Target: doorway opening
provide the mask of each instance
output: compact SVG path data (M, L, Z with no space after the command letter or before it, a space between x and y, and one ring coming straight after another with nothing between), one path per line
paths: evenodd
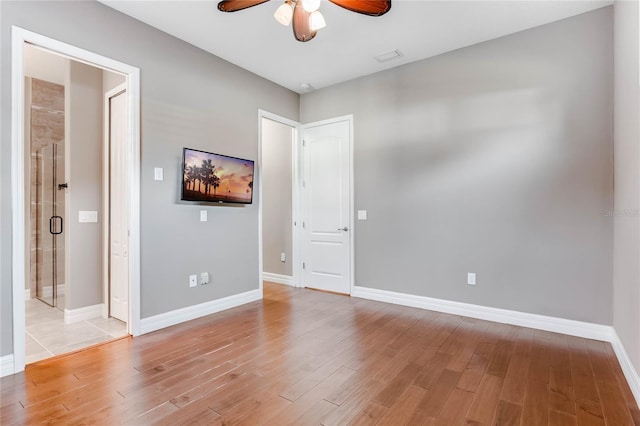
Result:
M353 116L346 116L302 125L294 121L260 110L259 115L259 243L260 287L266 281L351 295L354 284L354 259L353 134ZM287 249L291 250L291 266L286 268L289 259Z
M139 334L139 129L139 69L16 27L12 27L12 147L13 315L14 373L22 371L26 364L123 336ZM111 264L109 240L114 233L124 236L126 261L115 275L103 270ZM109 295L115 278L120 284L119 300L125 302L114 316ZM112 175L122 179L114 196ZM119 150L117 158L103 159L115 149ZM119 97L115 103L112 98L117 87ZM114 142L113 134L117 127L118 134Z
M298 177L297 157L298 153L297 134L299 123L264 111L259 111L259 125L260 141L259 145L260 219L260 286L265 281L300 287L298 262L299 252L296 242L298 237L298 185L296 184Z

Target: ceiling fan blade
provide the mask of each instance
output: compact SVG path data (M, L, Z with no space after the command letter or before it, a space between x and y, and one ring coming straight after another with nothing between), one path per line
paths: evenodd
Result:
M298 1L295 6L294 11L292 23L293 30L295 38L299 41L304 42L308 41L314 38L318 31L312 31L310 24L310 13L305 10L302 5L302 2Z
M371 16L379 16L383 15L389 11L391 7L391 0L328 0L331 2L339 6L351 11Z
M270 0L223 0L218 3L218 9L223 12L233 12L241 10L261 4Z

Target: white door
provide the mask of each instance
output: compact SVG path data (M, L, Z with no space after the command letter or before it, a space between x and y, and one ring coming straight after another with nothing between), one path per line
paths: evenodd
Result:
M128 180L126 172L127 168L126 133L127 129L127 95L125 90L109 97L109 160L110 164L109 173L109 278L109 315L128 323L128 295L129 291L128 268L128 236L127 203L128 195L127 184Z
M302 196L303 210L303 259L302 284L307 287L328 291L349 294L351 289L351 192L351 117L309 124L302 127L303 151L303 192Z

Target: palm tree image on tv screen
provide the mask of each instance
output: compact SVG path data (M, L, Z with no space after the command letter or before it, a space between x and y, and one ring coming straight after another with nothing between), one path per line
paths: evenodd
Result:
M247 204L252 203L253 187L254 161L243 159L186 148L183 149L183 167L182 200L191 201L239 203Z

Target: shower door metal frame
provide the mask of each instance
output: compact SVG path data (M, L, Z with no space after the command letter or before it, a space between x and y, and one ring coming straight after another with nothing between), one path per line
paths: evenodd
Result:
M38 263L36 267L36 298L46 304L52 307L58 307L58 255L57 250L58 238L57 236L62 234L64 230L64 218L57 213L57 192L66 187L66 184L57 184L58 172L57 168L58 156L57 151L58 147L55 142L42 148L40 152L38 175L40 182L40 190L42 194L40 202L40 210L37 215L37 219L40 223L40 241L39 248L42 254L42 264ZM52 251L51 283L52 291L52 295L50 299L46 297L43 287L43 273L45 258L45 252L43 244L45 236L51 236ZM51 192L51 214L48 221L48 234L46 234L47 230L44 226L44 216L45 192ZM51 170L51 187L45 187L45 162L51 161L52 165ZM45 157L44 150L50 147L52 151L52 155L50 159ZM60 226L55 226L57 222Z

